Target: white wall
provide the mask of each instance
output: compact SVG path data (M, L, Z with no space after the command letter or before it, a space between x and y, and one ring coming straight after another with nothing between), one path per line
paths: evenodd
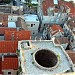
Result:
M65 23L63 27L64 31L65 29L70 30L66 23Z
M54 16L50 15L52 16L43 16L42 24L51 23L57 23L61 24L65 19L67 17L67 13L63 13L63 14L57 17L57 14L59 13L54 13Z
M34 32L35 36L38 32L39 22L26 22L28 30L32 31L31 32L32 35ZM31 24L34 24L36 25L33 25L31 28Z
M19 16L13 16L9 15L8 17L8 21L10 22L13 21L11 22L16 22Z
M65 50L67 47L68 43L64 44L61 44Z
M11 72L11 75L17 75L17 70L3 70L2 73L3 71L3 75L8 75L8 72Z

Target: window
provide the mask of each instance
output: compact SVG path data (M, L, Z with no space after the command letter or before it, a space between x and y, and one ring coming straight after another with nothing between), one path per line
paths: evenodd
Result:
M27 40L27 45L30 46L29 40L28 42Z
M8 75L11 75L11 72L8 72Z
M33 34L35 34L34 31Z
M13 13L14 15L14 10Z
M31 27L33 27L33 24L31 24Z

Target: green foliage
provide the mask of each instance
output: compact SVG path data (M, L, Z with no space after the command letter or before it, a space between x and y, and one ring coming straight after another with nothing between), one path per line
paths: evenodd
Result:
M16 52L16 53L19 57L20 54L20 50L17 49Z
M37 7L39 5L37 4L33 4L32 3L33 7Z
M28 7L32 7L33 5L30 3L28 3Z
M20 65L19 67L18 71L18 75L20 75L21 72L22 74L22 69Z
M19 71L22 72L22 69L20 65L19 67Z
M59 61L60 59L60 54L57 55L58 59Z

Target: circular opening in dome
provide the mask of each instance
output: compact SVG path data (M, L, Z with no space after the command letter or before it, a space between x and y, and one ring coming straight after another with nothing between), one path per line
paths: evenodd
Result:
M40 50L36 52L34 57L36 62L41 66L46 68L50 68L56 66L56 65L58 61L58 59L54 52L51 51L46 49L41 49L43 50Z

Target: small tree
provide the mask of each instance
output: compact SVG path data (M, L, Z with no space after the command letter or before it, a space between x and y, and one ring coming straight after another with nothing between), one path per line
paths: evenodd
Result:
M22 68L23 67L19 66L18 73L18 75L22 74Z
M16 53L19 57L20 54L20 50L17 49L16 52Z

